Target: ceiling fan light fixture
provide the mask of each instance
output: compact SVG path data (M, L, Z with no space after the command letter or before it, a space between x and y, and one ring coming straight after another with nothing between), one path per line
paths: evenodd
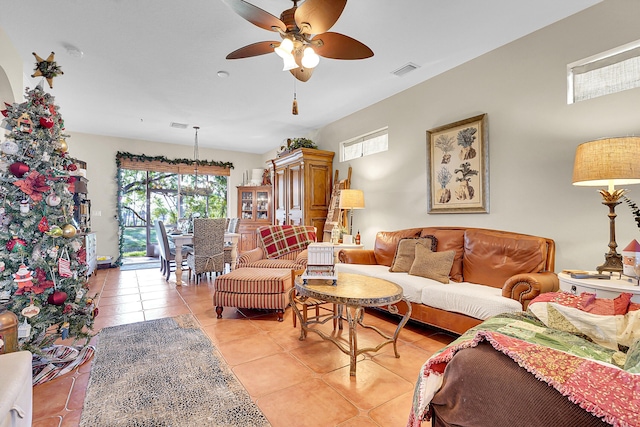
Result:
M297 64L293 55L289 54L288 56L284 57L283 58L284 67L283 65L283 71L288 71L299 67L299 65Z
M320 58L311 47L305 47L303 55L301 62L302 66L306 68L314 68L319 64Z
M288 56L292 56L292 51L294 46L292 40L288 38L284 38L283 40L278 47L274 48L274 51L277 55L286 60L287 55Z

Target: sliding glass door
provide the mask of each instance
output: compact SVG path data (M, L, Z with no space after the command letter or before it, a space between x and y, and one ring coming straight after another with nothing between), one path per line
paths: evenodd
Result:
M168 230L177 228L179 224L194 217L227 217L227 176L184 174L177 173L122 169L121 174L122 195L121 200L121 217L123 233L122 257L148 256L157 256L157 239L154 226L156 220L162 220Z

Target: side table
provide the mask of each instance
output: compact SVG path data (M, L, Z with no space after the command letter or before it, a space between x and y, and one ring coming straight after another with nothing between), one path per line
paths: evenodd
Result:
M617 274L613 274L610 279L580 279L572 278L570 274L564 273L558 273L560 290L578 295L584 292L595 293L597 298L606 298L611 299L618 296L623 292L634 294L630 301L636 303L640 303L640 286L637 285L637 280L629 277L623 276L619 279Z
M313 331L324 339L332 342L344 353L350 355L350 376L356 376L356 357L365 352L376 352L385 345L393 343L395 358L400 357L397 348L397 339L400 332L411 316L411 304L403 297L403 289L394 283L381 279L350 273L338 273L337 285L332 285L332 280L314 279L307 279L306 285L300 277L296 277L295 286L289 293L291 306L301 325L301 333L300 340L304 340L308 331ZM375 327L364 323L364 307L387 307L391 313L398 314L399 312L395 304L404 300L408 308L391 337ZM297 298L313 298L330 303L337 304L341 306L333 316L325 317L320 323L317 319L310 321L304 318L296 304ZM337 319L340 326L342 320L347 320L349 328L348 347L338 340L337 334L327 335L321 329L309 327L313 324L324 323L330 319ZM370 329L378 333L384 340L375 347L357 348L357 329L358 325L363 328Z

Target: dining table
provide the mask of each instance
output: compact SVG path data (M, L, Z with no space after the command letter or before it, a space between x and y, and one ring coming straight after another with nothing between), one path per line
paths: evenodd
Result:
M175 282L176 286L182 286L182 247L193 243L193 234L188 234L184 233L178 234L174 234L168 233L168 237L174 242L175 248L175 259L176 267L175 274L176 278ZM231 243L231 264L230 266L231 270L235 270L238 253L237 248L240 235L239 233L224 232L224 237L225 243Z

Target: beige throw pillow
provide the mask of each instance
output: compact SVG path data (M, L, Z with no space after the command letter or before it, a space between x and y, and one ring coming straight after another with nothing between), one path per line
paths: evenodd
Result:
M415 247L418 245L424 247L430 252L435 251L436 250L437 240L434 236L427 236L420 238L406 238L399 241L393 261L389 271L392 272L409 272L410 269L414 261L415 255Z
M455 255L455 251L432 252L420 245L416 245L415 250L415 259L409 271L409 275L414 275L432 279L444 283L449 283L449 273L451 269Z

